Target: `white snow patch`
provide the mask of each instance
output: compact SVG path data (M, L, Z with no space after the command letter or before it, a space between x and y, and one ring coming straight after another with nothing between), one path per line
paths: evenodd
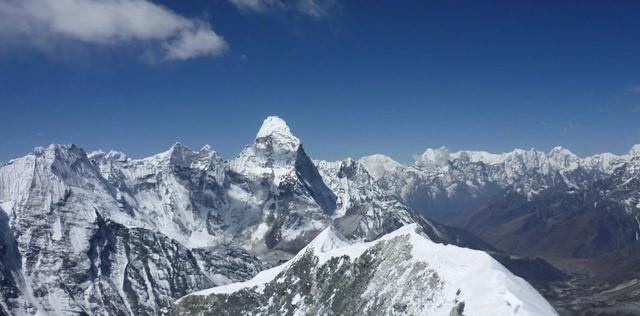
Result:
M84 250L84 246L86 242L88 242L85 232L82 228L73 226L70 230L69 233L70 242L75 253L80 253Z
M256 241L260 240L265 236L269 229L269 224L265 222L262 222L257 226L255 230L251 235L251 239L254 241Z
M208 231L204 229L196 230L192 231L188 239L187 240L185 245L190 248L200 248L209 246L217 243L221 239L210 235Z
M51 235L52 240L57 241L61 239L62 237L62 227L60 217L56 217L56 219L53 224L52 227L52 237Z
M211 278L215 283L220 285L224 285L232 283L232 280L225 276L221 274L214 274Z

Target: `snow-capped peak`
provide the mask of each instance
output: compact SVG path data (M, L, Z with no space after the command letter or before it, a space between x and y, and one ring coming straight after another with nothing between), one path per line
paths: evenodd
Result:
M561 170L567 169L569 170L573 170L579 167L581 162L580 158L572 152L565 148L558 146L552 149L549 153L548 158L551 165Z
M122 152L114 150L110 150L107 154L102 150L97 150L92 152L91 152L87 155L90 160L99 161L115 161L124 162L128 160L128 159L127 155Z
M278 153L291 152L296 152L301 143L299 139L293 135L290 129L284 120L276 116L269 116L264 121L256 136L256 143L264 145L258 147L264 147L265 145L273 148L274 152Z
M200 152L208 152L213 151L212 147L208 144L204 145L200 150Z
M301 144L299 139L292 134L285 121L275 116L270 116L265 119L256 136L254 144L248 145L240 154L237 158L231 161L231 168L239 173L257 175L261 176L275 173L279 175L285 173L292 168L295 161Z
M173 165L189 165L187 156L191 155L191 150L182 145L180 142L176 142L175 144L170 147L170 149L158 155L168 162Z
M396 161L389 157L381 154L372 154L374 155L364 156L359 160L365 168L370 175L376 180L382 177L385 173L392 172L398 169L404 168L405 166Z
M427 148L424 153L417 158L415 164L419 166L431 167L432 166L441 166L446 165L450 158L449 150L443 146L436 149L431 148Z
M222 158L209 145L205 145L200 151L193 151L179 142L176 142L170 149L166 151L144 159L138 160L143 163L148 163L154 166L174 166L189 167L204 170L210 169L214 165L222 161Z
M633 145L629 152L629 155L634 156L640 156L640 144Z
M561 155L568 156L568 155L572 156L576 156L574 153L567 149L561 146L556 146L550 150L549 155Z
M291 132L290 128L284 120L276 116L269 116L264 120L262 125L258 132L256 138L266 137L273 136L281 136L289 138L295 138Z

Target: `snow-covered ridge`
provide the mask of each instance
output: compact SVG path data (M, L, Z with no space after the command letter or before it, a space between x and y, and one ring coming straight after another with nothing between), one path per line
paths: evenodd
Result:
M447 147L433 148L427 148L422 154L415 157L414 166L427 167L440 167L446 165L449 161L459 160L477 163L481 162L487 165L498 165L514 159L523 159L527 165L533 166L536 160L540 163L549 163L554 167L558 169L573 169L579 165L597 167L607 171L612 171L612 164L617 164L631 160L634 156L640 156L640 144L636 144L629 150L628 154L618 155L610 153L602 153L582 158L565 148L560 146L553 147L548 153L541 152L533 148L529 150L519 149L515 149L510 152L501 153L497 154L484 151L476 151L466 150L451 152ZM404 167L404 165L383 154L374 154L367 156L363 156L360 160L374 177L377 178L385 171Z
M430 148L426 149L424 153L416 158L415 165L420 166L440 166L445 165L448 161L459 160L474 162L481 162L487 165L496 165L506 163L513 160L522 160L527 166L536 166L547 163L557 169L574 169L579 165L599 167L603 170L611 171L605 164L615 162L619 163L629 160L635 156L640 155L640 144L633 146L629 151L629 153L624 155L617 155L609 153L596 154L588 157L581 158L573 153L569 150L560 146L555 147L547 153L537 150L533 148L529 150L515 149L513 151L499 154L490 153L485 151L466 151L450 152L446 147L442 147L435 149Z
M640 145L636 145L625 155L616 155L609 153L598 154L584 158L579 157L564 147L555 147L547 153L532 149L528 150L516 149L510 152L499 154L494 154L482 151L466 151L450 152L445 146L435 149L429 148L410 165L404 166L385 156L379 155L362 157L360 161L371 175L377 175L376 179L379 185L398 196L406 203L418 210L437 209L440 214L428 214L442 220L448 206L458 208L475 200L489 197L501 190L519 193L531 199L547 189L561 185L571 188L583 189L598 180L612 175L615 170L632 161L634 157L640 157Z
M223 294L233 293L246 288L259 287L273 280L283 271L308 251L312 251L317 255L322 255L334 249L350 246L350 243L331 226L324 230L319 234L292 259L285 263L269 269L260 272L253 278L247 281L229 284L196 292L190 294L177 300L175 304L179 304L185 297L192 296L200 296L214 294Z
M403 303L403 299L411 297L411 304L406 307L409 314L446 315L460 306L460 301L465 315L558 315L549 303L526 282L520 278L515 276L486 253L459 247L434 243L422 233L418 224L409 224L372 242L348 242L332 228L328 228L319 235L293 259L277 267L264 271L251 280L210 289L191 294L187 297L221 294L229 295L245 289L262 295L266 285L289 281L292 267L302 261L310 253L318 259L312 271L320 269L333 258L349 257L352 262L373 249L378 249L370 260L380 263L374 275L367 275L367 287L364 291L365 295L376 301L381 295L387 298L384 302L386 306ZM438 285L434 288L420 290L420 294L403 292L410 288L411 280L423 277L424 270L437 275ZM384 264L388 261L393 262L395 258L388 255L406 247L410 247L410 257L399 264ZM307 307L297 293L293 307L294 311L303 313L317 307ZM378 273L386 276L383 281L377 283ZM406 267L423 267L417 271ZM340 300L353 299L340 297Z

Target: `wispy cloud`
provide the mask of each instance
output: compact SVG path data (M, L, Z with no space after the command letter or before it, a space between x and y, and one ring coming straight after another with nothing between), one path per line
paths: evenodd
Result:
M228 0L241 11L247 13L264 13L276 10L292 10L300 14L317 18L328 16L331 9L336 3L332 0Z
M305 0L300 0L297 4L297 8L301 13L318 18L328 15L331 8L334 4L332 1Z
M640 85L638 85L631 87L629 90L629 92L634 93L640 93Z
M284 4L278 0L229 0L233 5L237 7L240 11L245 12L257 12L261 13L267 11L268 9L279 8L284 8Z
M57 45L66 41L72 41L104 46L125 45L134 42L143 42L154 49L158 50L163 60L181 60L203 56L215 56L223 54L229 47L222 37L215 33L207 22L182 16L165 7L146 0L5 0L0 3L0 41L31 44L35 46L48 45Z

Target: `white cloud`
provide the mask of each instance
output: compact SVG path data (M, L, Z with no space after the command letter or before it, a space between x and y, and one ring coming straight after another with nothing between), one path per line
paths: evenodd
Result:
M183 31L178 35L176 39L165 44L166 52L166 58L183 60L198 56L209 55L221 55L226 50L227 46L223 39L215 34L210 28L205 27L201 27L194 30Z
M329 1L307 0L299 0L297 6L298 9L301 13L318 18L328 15L328 11L333 4L333 3Z
M69 40L99 45L118 45L141 41L157 43L165 59L185 59L209 55L213 56L222 54L228 47L224 40L214 32L208 23L184 17L164 7L145 0L5 0L0 3L0 40L50 44Z
M284 6L283 3L278 0L228 0L240 10L244 12L263 12L268 9L282 7Z
M263 13L269 10L277 9L284 10L294 10L301 14L318 18L323 17L328 15L329 11L335 4L333 0L228 0L242 12L252 12Z

